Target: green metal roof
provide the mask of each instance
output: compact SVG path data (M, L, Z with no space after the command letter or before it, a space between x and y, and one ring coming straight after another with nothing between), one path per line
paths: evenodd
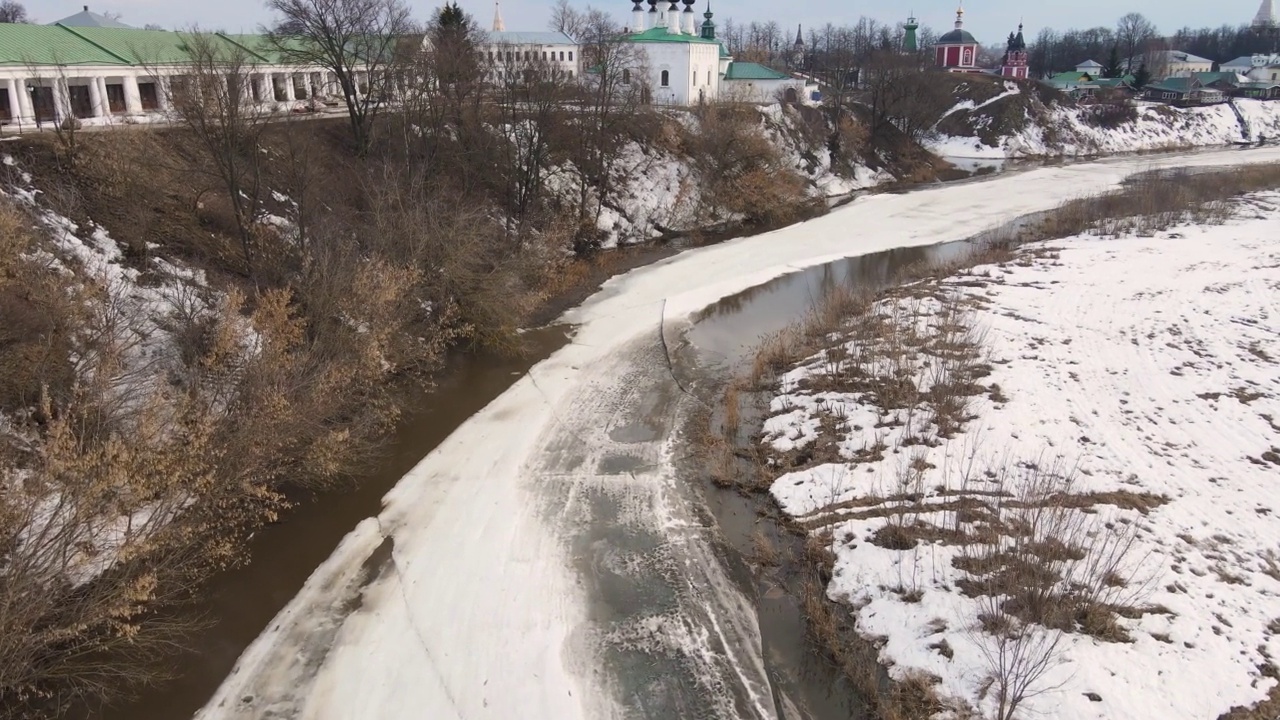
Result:
M626 36L627 40L633 42L661 42L703 44L718 44L718 40L709 40L696 35L680 34L670 34L665 27L655 27L642 32Z
M188 35L180 32L123 28L52 25L0 24L0 66L54 65L73 66L98 65L171 65L191 62L187 47ZM280 63L280 52L268 45L263 35L225 35L214 32L210 37L230 50L239 47L249 52L251 63Z
M1131 75L1127 75L1122 78L1100 78L1092 81L1088 84L1106 88L1113 88L1128 84L1135 82L1135 78Z
M230 34L219 33L218 36L246 50L256 57L267 63L284 64L279 49L269 42L266 36L262 35Z
M1195 83L1193 78L1185 77L1174 77L1150 84L1146 87L1151 90L1174 92L1184 94L1188 93L1200 86Z
M74 34L64 27L23 24L0 24L0 66L51 65L128 65L125 59Z
M1093 80L1095 76L1088 73L1072 71L1068 71L1053 76L1048 79L1052 82L1059 83L1069 83L1088 82Z
M149 64L173 64L189 62L189 57L184 36L180 33L169 31L92 27L64 27L66 31L124 60L132 65Z
M1220 80L1227 80L1230 84L1235 85L1238 83L1237 74L1233 72L1202 72L1193 74L1202 84L1207 85Z
M757 63L745 62L732 62L729 67L724 77L727 80L774 80L787 79L789 76Z

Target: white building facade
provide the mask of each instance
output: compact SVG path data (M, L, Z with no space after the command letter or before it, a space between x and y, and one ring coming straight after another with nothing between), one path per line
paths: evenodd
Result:
M1221 66L1221 70L1225 72L1233 72L1243 75L1251 81L1260 82L1280 82L1280 54L1258 54L1250 56L1243 56Z
M558 70L570 79L580 78L582 71L581 49L579 44L562 32L515 32L495 29L489 33L487 39L480 48L481 59L487 62L493 73L501 73L511 68L525 67L534 62L546 63L554 70ZM499 19L494 26L502 26Z
M1197 73L1212 72L1214 61L1185 52L1169 50L1171 51L1157 51L1151 54L1150 62L1156 67L1151 68L1157 75L1161 75L1166 78L1173 77L1190 77Z
M703 15L704 21L698 25L692 7L695 0L683 0L683 10L675 0L649 0L649 10L645 11L638 0L633 7L633 18L627 40L636 45L644 56L644 77L635 77L630 81L645 83L650 101L662 105L687 106L726 100L741 102L766 103L782 99L799 100L805 93L805 82L757 64L735 62L716 36L716 28L710 8Z
M732 60L715 36L715 28L710 11L704 14L705 21L699 26L692 10L693 0L687 0L683 12L674 0L667 7L660 10L663 0L650 0L650 9L646 13L638 1L634 4L632 27L626 39L637 46L642 55L645 77L629 77L642 71L627 74L632 82L645 83L651 101L657 104L684 106L713 101L719 98L722 80Z
M51 26L0 24L0 122L17 130L74 120L107 122L166 112L173 88L191 73L183 33L103 26L66 26L56 23ZM259 36L210 35L210 40L245 56L249 67L248 91L258 103L287 103L340 93L332 74L319 67L287 67L272 61Z

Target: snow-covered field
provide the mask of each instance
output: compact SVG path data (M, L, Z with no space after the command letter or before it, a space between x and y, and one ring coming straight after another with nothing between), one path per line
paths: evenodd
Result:
M976 137L937 136L925 144L929 150L943 157L998 158L1081 156L1225 145L1245 139L1241 123L1229 104L1182 109L1140 102L1137 107L1137 119L1114 128L1098 127L1087 119L1088 107L1052 107L1045 118L1028 122L1022 131L1006 137L996 146L986 144ZM1280 138L1280 102L1240 99L1235 102L1250 131L1250 140ZM963 103L951 112L969 107Z
M656 548L682 558L700 547L708 529L683 519L671 506L671 427L649 420L647 409L681 396L673 384L651 385L653 371L665 369L660 337L675 342L693 313L724 297L801 268L881 250L956 240L1026 214L1048 209L1064 198L1113 188L1133 173L1166 166L1280 162L1280 148L1159 158L1125 158L1002 176L989 181L931 188L908 194L866 196L824 217L781 230L691 251L617 278L563 320L577 326L572 340L458 429L387 494L382 512L356 527L244 655L201 714L203 719L280 717L391 720L477 718L560 720L644 717L645 696L601 660L598 575L618 566L620 558L605 556L585 570L580 563L594 545L575 545L584 533L611 529L584 496L615 489L624 530L643 527ZM724 613L730 603L698 597L707 613L676 612L654 617L654 626L698 668L722 662L721 638L750 638L753 616ZM759 703L759 664L741 656L716 677L743 688L741 704L706 713L705 717L770 717L768 705ZM607 474L591 460L602 441L635 442L645 451L623 473ZM692 564L665 567L673 586L687 585ZM672 682L703 682L672 671ZM385 565L388 550L395 568L367 573Z
M837 558L827 595L852 607L860 634L877 639L881 659L898 678L918 671L937 677L942 693L992 715L992 637L978 628L991 603L971 593L974 550L963 548L986 523L1001 519L999 494L1024 499L1025 484L1047 469L1073 478L1070 487L1052 486L1080 498L1082 509L1061 511L1096 539L1075 536L1091 549L1072 577L1087 584L1085 567L1117 571L1103 593L1107 601L1140 611L1121 616L1102 638L1079 621L1060 641L1019 717L1202 720L1263 699L1276 683L1280 637L1280 372L1280 192L1251 196L1225 226L1179 227L1150 237L1078 237L1032 246L1020 261L972 268L932 286L928 297L888 298L876 310L899 326L947 328L938 298L958 299L991 372L979 381L987 390L970 398L965 429L941 440L930 407L883 410L870 394L823 382L867 355L865 344L847 343L848 355L818 354L782 377L765 436L778 454L813 446L822 432L838 443L839 459L780 476L771 488L780 505L829 543ZM940 358L923 352L915 369L925 387L942 379ZM884 541L894 523L914 539L900 545ZM1116 557L1091 564L1107 551ZM956 541L957 528L971 539Z

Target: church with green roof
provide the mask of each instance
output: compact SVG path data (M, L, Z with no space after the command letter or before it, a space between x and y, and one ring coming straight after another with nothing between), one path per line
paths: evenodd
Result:
M647 96L655 104L686 106L725 100L766 103L782 99L797 102L808 92L805 81L756 63L735 61L717 36L713 13L709 4L698 23L693 6L696 0L682 0L684 8L678 0L648 0L647 11L639 0L634 1L631 26L625 40L641 47L646 63L643 77L638 73L628 74L638 82L645 82Z

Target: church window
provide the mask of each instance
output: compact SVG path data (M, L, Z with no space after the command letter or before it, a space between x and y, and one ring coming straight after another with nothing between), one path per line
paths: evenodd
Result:
M622 81L625 86L631 84L631 73L630 69L624 69L622 73Z
M573 61L574 59L574 53L573 51L569 51L568 56L569 61Z
M670 87L670 75L668 70L662 70L660 77L660 83L661 87Z
M565 54L562 50L559 54L559 60L564 62L565 58Z
M710 69L707 73L707 85L710 85L712 82L712 75Z
M549 58L548 57L547 51L544 50L542 53L542 60L545 61Z

